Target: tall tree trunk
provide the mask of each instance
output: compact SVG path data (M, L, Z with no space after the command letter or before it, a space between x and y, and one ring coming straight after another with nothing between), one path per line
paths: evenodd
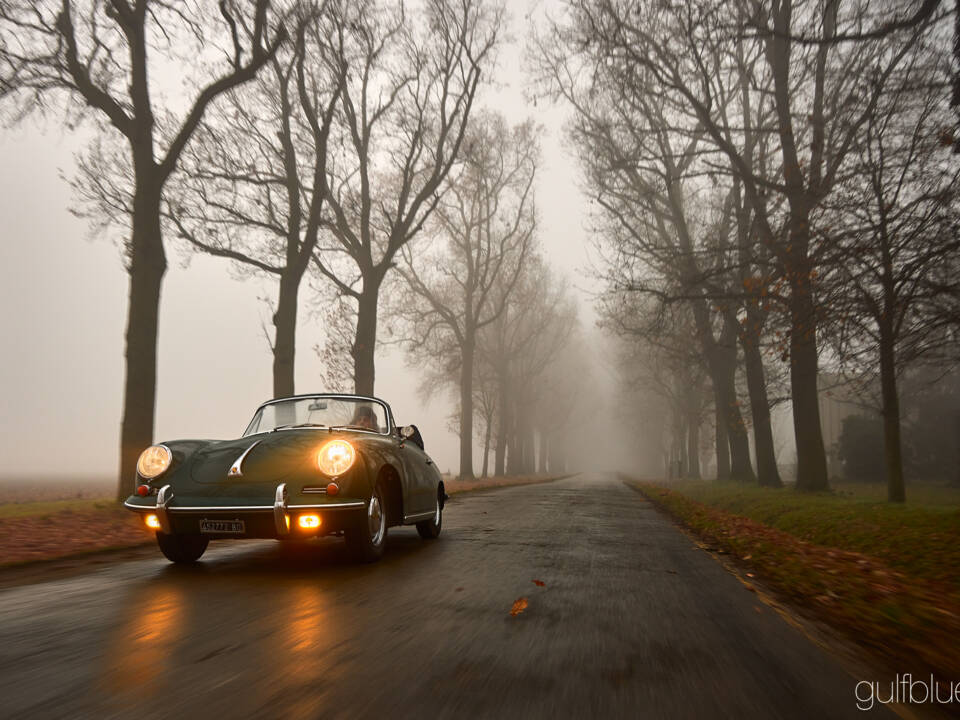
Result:
M295 342L298 305L297 300L300 277L295 270L288 267L280 277L278 300L277 307L273 317L275 336L273 351L273 396L277 398L294 396L295 392Z
M482 478L488 478L490 448L491 446L492 422L492 416L488 415L486 420L483 455L482 472Z
M473 466L473 407L474 345L473 332L471 328L467 328L465 339L461 349L460 404L460 465L459 476L461 480L474 479Z
M726 414L722 409L719 395L714 388L715 408L715 444L717 464L717 469L716 476L718 480L726 480L730 479L730 461L727 424L728 420Z
M120 465L116 497L122 500L132 493L136 479L136 465L140 453L154 442L154 428L157 370L157 345L160 295L166 264L160 224L160 185L138 177L138 188L149 187L147 191L139 190L134 199L129 277L129 302L126 335L126 370L121 431Z
M542 432L539 435L538 461L537 466L537 473L542 474L547 474L548 442L547 435Z
M369 281L365 276L362 291L358 300L358 312L355 339L353 347L355 391L358 395L373 396L375 380L375 353L377 332L379 281Z
M816 343L816 323L813 299L806 276L797 279L794 271L791 275L791 299L790 376L794 426L797 454L797 471L796 490L809 492L829 489L826 459L820 419L818 389L818 355Z
M499 418L497 432L495 455L495 476L501 476L505 475L508 438L511 422L510 389L506 369L502 367L498 371L499 379L499 386L498 411Z
M884 451L888 490L888 501L893 502L905 502L905 485L903 469L900 412L896 374L895 353L892 324L890 319L885 318L881 320L880 345L880 362L882 409L884 432Z
M781 488L782 482L777 468L772 430L770 410L762 358L757 338L751 330L741 335L741 343L744 353L746 375L754 429L754 443L756 452L759 486ZM748 324L752 323L748 310Z
M727 420L726 426L728 443L730 447L730 478L740 482L756 482L750 458L749 442L736 391L736 346L721 345L717 349L716 369L720 379L719 395ZM734 339L729 338L732 345Z
M688 476L693 479L700 479L701 475L699 455L699 442L700 420L699 413L690 413L687 420L687 460Z

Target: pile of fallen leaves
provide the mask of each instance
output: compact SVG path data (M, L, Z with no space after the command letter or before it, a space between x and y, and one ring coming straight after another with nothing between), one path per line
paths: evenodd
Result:
M0 517L0 566L39 560L46 560L86 552L140 545L153 540L153 533L147 530L132 513L113 503L105 503L103 507L61 510L53 513L10 517Z
M863 553L837 549L811 543L747 518L719 510L652 483L632 483L649 500L673 515L705 541L704 549L727 553L739 564L749 568L748 577L756 577L786 596L804 612L826 622L858 643L865 645L902 667L925 669L951 676L960 674L960 596L954 584L915 578L904 572L893 570L880 559Z

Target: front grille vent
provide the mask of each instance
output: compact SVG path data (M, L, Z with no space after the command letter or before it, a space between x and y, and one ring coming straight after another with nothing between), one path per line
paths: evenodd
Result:
M302 488L302 494L326 494L327 492L326 486L320 487L307 486Z

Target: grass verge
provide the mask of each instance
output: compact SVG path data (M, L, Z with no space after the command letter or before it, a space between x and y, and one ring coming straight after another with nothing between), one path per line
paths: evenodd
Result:
M791 492L700 483L681 483L668 487L649 482L628 481L631 486L709 543L727 553L748 569L747 577L756 577L789 600L800 612L822 620L857 643L866 646L902 672L932 671L951 678L960 674L960 603L958 539L960 511L946 512L907 507L877 507L875 502L838 495L806 496Z

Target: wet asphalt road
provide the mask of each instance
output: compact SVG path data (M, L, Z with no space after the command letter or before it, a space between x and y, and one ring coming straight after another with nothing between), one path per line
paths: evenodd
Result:
M592 718L810 718L863 717L855 708L854 678L782 619L640 497L611 475L582 475L557 482L457 496L447 505L441 539L424 543L413 528L391 528L387 556L377 565L352 566L338 540L293 552L267 541L213 543L198 567L175 567L159 557L122 563L84 575L0 590L0 716L14 718L391 718L395 717ZM508 611L523 596L528 609L513 618Z

